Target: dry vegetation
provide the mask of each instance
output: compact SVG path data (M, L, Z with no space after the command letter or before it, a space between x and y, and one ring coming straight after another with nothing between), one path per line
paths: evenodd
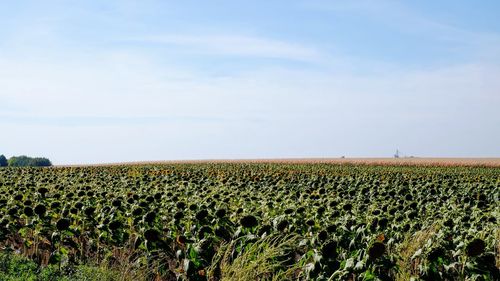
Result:
M134 165L150 165L186 163L194 164L211 163L270 163L297 164L320 163L340 164L366 165L402 166L453 166L476 167L500 167L500 158L424 158L413 157L409 158L298 158L254 159L214 159L192 160L179 160L157 161L143 161L131 162L109 163L86 165L60 165L63 166L111 166Z

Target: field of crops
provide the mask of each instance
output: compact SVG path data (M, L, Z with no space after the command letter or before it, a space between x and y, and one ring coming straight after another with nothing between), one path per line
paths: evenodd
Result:
M71 268L79 264L91 264L118 269L124 276L152 280L411 280L495 280L499 280L500 250L500 168L446 167L410 167L338 165L328 164L207 163L98 167L20 168L0 168L0 246L4 251L29 258L42 267L55 264L71 273Z

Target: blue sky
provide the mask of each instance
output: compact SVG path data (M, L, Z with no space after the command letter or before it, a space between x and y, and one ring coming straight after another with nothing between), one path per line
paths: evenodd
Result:
M443 157L500 157L500 38L499 1L305 1L126 1L1 1L0 18L0 133L0 152L9 156L23 154L48 157L58 164L180 159L307 157L390 157L397 148L407 155Z

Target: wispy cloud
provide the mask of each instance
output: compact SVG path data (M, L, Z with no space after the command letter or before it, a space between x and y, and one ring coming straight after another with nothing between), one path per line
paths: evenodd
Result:
M226 56L235 56L265 58L272 58L308 62L320 62L324 54L316 48L296 43L255 36L231 35L223 34L225 35L156 35L133 38L129 39L132 41L166 45L180 47L185 51L207 54L212 54Z
M211 14L201 20L196 13L173 22L163 14L151 14L163 1L151 1L144 13L132 17L113 10L103 13L101 5L89 2L78 8L60 6L56 13L48 4L41 12L36 9L2 29L0 43L0 132L13 137L1 139L1 153L43 155L50 157L55 163L124 161L164 159L285 157L372 156L391 155L395 148L421 156L500 156L500 136L498 132L500 100L500 63L497 35L466 30L417 13L401 4L385 1L310 1L303 5L315 5L312 13L294 10L293 4L263 16L257 9L252 18L263 17L263 22L250 22L252 28L238 26L239 17L229 17L219 22L219 14ZM424 52L417 56L396 44L406 39L412 40L403 47L416 43L414 51L427 48L433 43L446 55L452 48L472 58L468 60L451 59L442 65ZM384 55L397 48L403 56L390 59ZM63 17L48 21L36 18L52 13ZM408 66L406 58L425 61L423 65ZM342 13L342 17L325 16L324 10ZM381 30L388 37L364 36ZM364 26L350 25L365 17L375 20L363 21ZM296 25L296 15L304 16L303 26ZM377 49L368 43L380 39ZM475 52L484 54L483 58L470 56ZM187 5L183 10L194 11L193 6ZM264 23L275 29L265 30Z
M120 55L77 63L58 60L42 62L16 60L0 64L0 99L19 109L5 111L4 104L0 104L0 132L16 132L16 138L2 140L3 147L11 153L39 154L41 150L56 163L126 161L159 159L316 156L371 156L385 155L396 147L420 155L449 156L485 156L500 152L495 148L500 136L493 129L500 121L497 109L500 105L498 77L500 73L498 66L484 64L453 66L436 70L407 72L389 71L368 75L359 75L349 72L338 74L301 69L267 68L238 73L228 77L208 77L196 71L176 73L175 66L159 65L140 57ZM32 135L44 137L41 141L31 142ZM486 153L480 147L490 147Z
M66 116L37 116L26 114L0 114L0 124L34 125L62 127L89 127L93 128L111 126L133 126L156 125L160 125L168 123L179 123L186 124L195 123L202 124L228 122L237 122L242 120L221 117L201 116L179 116L175 115L155 116L91 116L93 115L81 116L74 115Z

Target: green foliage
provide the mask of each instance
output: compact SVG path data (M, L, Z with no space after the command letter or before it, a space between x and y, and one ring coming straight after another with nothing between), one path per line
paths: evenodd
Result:
M37 157L34 158L26 156L12 156L8 161L8 166L13 167L45 167L52 166L52 164L49 159L45 158Z
M244 276L256 279L343 280L500 280L497 266L499 243L498 219L500 215L500 168L450 167L384 167L320 164L213 164L186 164L100 167L61 167L49 169L20 168L0 170L0 245L32 260L37 267L15 270L9 274L22 274L47 268L56 274L60 268L78 268L82 264L99 266L89 268L87 273L111 268L121 273L136 274L133 280L207 280L209 275L217 279L247 280ZM77 273L63 273L72 278Z
M0 155L0 167L4 167L8 166L8 162L6 157L4 155Z
M103 268L95 266L79 265L61 268L55 265L50 265L42 267L38 265L33 261L16 255L12 253L0 253L0 280L7 281L91 281L107 281L130 280L134 280L127 277L115 270Z

